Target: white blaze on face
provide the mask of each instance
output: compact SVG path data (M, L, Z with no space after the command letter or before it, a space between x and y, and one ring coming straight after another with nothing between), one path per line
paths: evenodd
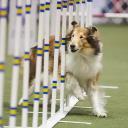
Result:
M75 45L76 48L78 48L80 42L79 35L78 33L74 31L74 33L72 35L71 40L71 44L69 45Z
M86 35L85 34L85 30L78 28L80 29L75 29L71 36L71 41L69 43L69 47L70 51L71 51L74 52L72 51L77 51L81 49L83 43L83 39L84 39Z

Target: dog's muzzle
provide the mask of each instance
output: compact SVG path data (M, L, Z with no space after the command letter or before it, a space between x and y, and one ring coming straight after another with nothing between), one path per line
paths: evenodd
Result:
M70 45L71 52L75 52L79 50L75 48L77 47L73 44Z

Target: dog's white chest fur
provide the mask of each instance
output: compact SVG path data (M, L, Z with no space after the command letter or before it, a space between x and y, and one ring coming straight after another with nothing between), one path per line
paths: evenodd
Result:
M87 80L94 77L101 69L102 68L101 61L102 55L87 57L81 55L76 53L68 53L70 54L66 54L66 72L70 72L71 73L77 78L81 85L84 81L85 84L86 80Z

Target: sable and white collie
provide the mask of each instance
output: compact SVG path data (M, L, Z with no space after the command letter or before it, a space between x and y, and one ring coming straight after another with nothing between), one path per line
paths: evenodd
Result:
M66 80L67 78L66 84L66 88L71 92L77 97L80 99L83 99L83 91L85 91L89 98L91 102L93 109L94 116L95 115L99 117L107 117L107 115L104 106L105 108L104 96L100 89L99 90L98 82L99 76L102 69L102 55L103 57L102 48L102 44L99 38L99 33L97 29L98 28L92 27L88 28L88 27L83 28L81 27L74 21L73 23L72 21L73 28L67 35L66 40L67 38L67 45L66 64Z
M66 75L65 92L72 95L76 96L78 99L82 100L86 97L84 97L84 91L87 94L91 102L93 108L93 112L95 116L102 117L107 117L107 115L105 109L104 96L100 89L99 90L98 82L99 76L102 69L102 54L103 56L102 49L102 44L99 38L99 34L97 28L93 27L84 27L86 28L80 27L74 20L72 23L73 29L67 34L66 39ZM34 82L31 81L35 78L36 62L36 47L38 46L32 47L32 51L30 61L30 83L32 82L30 89L29 91L29 95L31 95L34 86ZM53 35L50 38L50 54L49 67L50 81L49 81L51 84L51 81L53 73L53 69L54 49L54 43L55 39ZM43 73L42 71L41 80L43 83ZM60 68L61 61L59 56L59 66ZM49 94L49 98L51 94L51 92L50 91ZM42 68L43 66L43 61L42 63ZM60 73L60 69L59 67L59 71Z

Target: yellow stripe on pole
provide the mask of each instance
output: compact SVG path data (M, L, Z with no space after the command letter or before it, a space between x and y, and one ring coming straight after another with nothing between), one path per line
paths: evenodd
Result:
M46 92L44 93L48 92L49 89L48 88L44 88L43 87L42 92Z
M46 3L45 6L45 10L49 10L50 8L50 3Z
M31 11L31 7L26 7L25 11L26 9L26 12L30 12Z
M52 83L52 86L55 87L57 86L57 83Z
M17 15L21 15L22 13L22 8L17 8Z
M10 109L10 113L9 111L10 115L16 115L17 114L17 110L15 109Z
M61 42L63 44L65 44L65 39L62 39Z
M62 77L61 76L61 81L64 81L66 79Z
M57 8L60 9L61 9L62 5L61 6L61 2L57 2Z
M60 47L60 43L55 43L55 47L58 48Z
M44 4L40 4L39 9L40 10L45 10L45 5Z
M69 0L69 5L73 5L74 4L74 0Z
M43 54L43 49L38 49L37 52L37 54Z
M5 70L5 64L4 63L0 63L0 70Z
M0 125L1 127L4 123L3 119L1 117L0 119Z
M63 7L67 7L68 4L67 1L63 1Z
M29 106L29 102L27 101L23 101L22 106L24 107L28 107Z
M24 54L24 59L27 60L25 59L29 60L30 59L30 55L28 54Z
M79 3L81 1L79 0L75 0L76 3Z
M49 46L44 46L44 51L49 51Z
M15 65L20 65L21 61L20 58L14 58L13 63Z
M65 76L61 76L60 79L61 83L64 83L65 81Z
M40 94L34 94L34 99L40 99Z
M0 16L3 17L3 16L7 16L8 13L7 10L1 10L0 12Z

